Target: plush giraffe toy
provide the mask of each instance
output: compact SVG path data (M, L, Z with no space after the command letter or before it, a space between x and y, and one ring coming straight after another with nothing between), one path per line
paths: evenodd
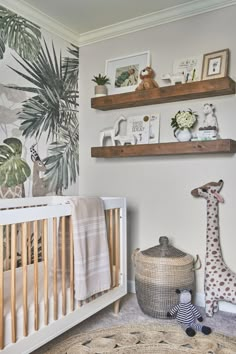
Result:
M224 262L221 249L219 235L218 203L224 201L222 197L219 193L223 185L223 181L219 179L219 182L211 182L192 190L191 194L196 197L204 197L207 201L207 228L206 247L205 270L205 279L204 283L205 295L205 310L207 316L212 317L213 313L217 312L219 308L218 304L219 300L222 300L236 304L236 274L229 269Z

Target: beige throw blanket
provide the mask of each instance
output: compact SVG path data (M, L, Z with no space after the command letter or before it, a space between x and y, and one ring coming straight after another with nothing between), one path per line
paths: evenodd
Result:
M102 199L95 197L80 197L76 198L72 198L70 202L72 206L72 214L74 245L74 259L75 281L75 298L78 300L84 300L95 294L110 288L111 279L110 275L109 254L106 227L103 202Z

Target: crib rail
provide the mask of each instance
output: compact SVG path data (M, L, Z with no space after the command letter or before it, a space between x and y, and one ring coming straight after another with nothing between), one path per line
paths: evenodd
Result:
M29 327L33 314L34 331L39 331L41 327L46 326L76 310L86 303L93 301L102 294L97 294L81 304L74 299L74 264L73 235L71 211L71 207L64 198L64 204L57 204L49 205L39 198L38 203L33 205L26 200L22 208L18 205L15 209L11 203L8 208L4 205L0 212L0 349L4 349L5 345L10 343L8 338L6 341L6 318L10 316L11 338L11 343L15 343L21 335L17 333L19 324L17 324L19 311L23 311L22 322L22 330L24 338L33 332ZM110 261L111 279L111 290L118 287L121 282L121 274L125 272L121 252L121 221L123 212L119 205L119 198L112 200L104 199ZM42 301L44 309L42 322L39 309ZM10 297L10 314L6 312L6 304ZM19 302L19 280L21 284L21 301ZM33 286L32 304L30 302L30 290ZM34 309L32 314L28 308L33 305ZM34 280L32 285L29 280L30 276ZM10 293L8 288L8 278L10 283ZM118 302L115 310L118 311Z
M4 260L3 255L4 255L3 246L3 227L4 226L0 225L0 349L3 349L4 345L4 302L4 284L3 269L4 271L3 264Z

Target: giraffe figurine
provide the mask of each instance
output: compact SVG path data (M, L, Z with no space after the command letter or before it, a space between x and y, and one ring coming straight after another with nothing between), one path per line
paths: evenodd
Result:
M191 194L196 197L204 197L207 201L207 228L206 247L205 270L204 291L205 289L205 311L207 316L212 317L214 313L218 311L219 307L218 304L220 300L236 304L236 273L233 272L228 268L223 259L220 243L218 209L218 202L225 202L219 193L223 185L223 181L219 179L219 182L211 182L206 184L191 191Z

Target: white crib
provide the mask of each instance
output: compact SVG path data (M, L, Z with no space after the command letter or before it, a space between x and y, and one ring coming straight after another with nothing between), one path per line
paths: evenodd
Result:
M126 253L126 200L122 198L102 198L104 202L108 236L111 276L111 289L96 295L82 303L74 300L73 234L71 216L71 206L68 201L70 197L41 197L37 198L29 198L1 200L0 205L0 353L29 353L114 302L114 311L119 312L119 301L127 292ZM60 236L60 253L58 246Z

